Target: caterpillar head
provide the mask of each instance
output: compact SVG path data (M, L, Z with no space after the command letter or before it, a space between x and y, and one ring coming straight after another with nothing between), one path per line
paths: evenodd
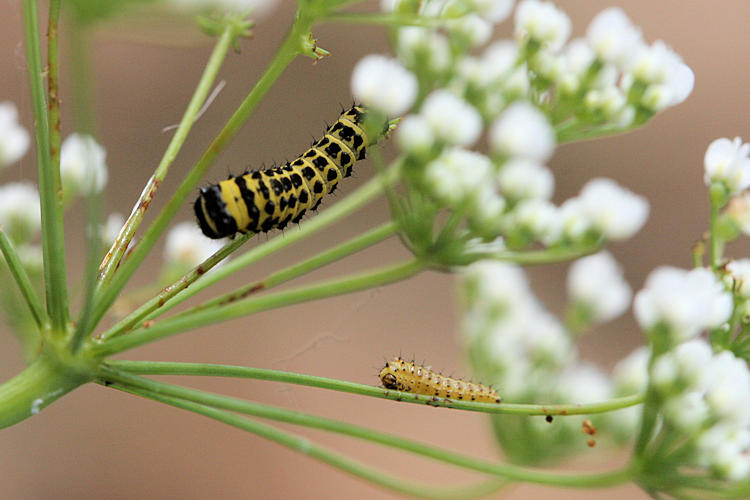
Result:
M214 239L218 239L235 234L238 230L237 225L234 219L227 210L226 205L222 197L219 184L200 189L200 194L194 204L194 210L203 234L208 237Z
M387 362L385 366L380 372L379 377L384 388L392 390L400 390L397 379L396 375L392 371L392 369Z

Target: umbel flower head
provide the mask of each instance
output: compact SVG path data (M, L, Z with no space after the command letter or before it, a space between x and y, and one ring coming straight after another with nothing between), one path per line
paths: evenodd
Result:
M29 147L30 139L28 132L18 123L18 113L15 105L11 102L0 102L0 168L4 167L16 162L25 154Z

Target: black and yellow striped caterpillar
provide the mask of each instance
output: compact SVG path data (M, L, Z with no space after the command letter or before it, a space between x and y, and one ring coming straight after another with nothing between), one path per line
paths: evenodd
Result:
M369 141L363 128L365 111L362 107L355 105L340 115L336 122L329 127L325 135L296 159L283 165L263 170L248 172L202 189L193 207L201 229L207 237L216 239L240 233L268 231L276 228L283 229L291 222L296 224L309 210L316 210L325 195L334 192L341 178L350 176L355 162L365 157L367 147L378 141L378 136Z
M379 375L382 384L387 389L426 395L443 398L490 403L500 403L501 399L495 390L488 386L483 384L468 382L442 375L433 371L428 367L418 365L413 362L408 362L399 357L397 357L385 364Z

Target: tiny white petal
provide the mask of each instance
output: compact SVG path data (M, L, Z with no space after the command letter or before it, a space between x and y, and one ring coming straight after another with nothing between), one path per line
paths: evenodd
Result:
M498 175L498 182L505 196L514 200L525 199L543 199L547 200L551 197L554 187L554 177L547 167L534 161L521 158L512 158L503 165Z
M611 179L596 178L588 182L583 188L579 197L583 211L591 222L591 225L609 239L616 240L627 239L637 232L645 223L648 216L649 208L648 203L644 198L621 187Z
M40 199L36 187L28 183L10 183L0 187L0 225L14 242L19 243L25 242L41 229L41 218Z
M205 237L197 226L192 222L182 222L175 225L167 234L164 253L165 260L169 263L177 263L182 267L188 268L195 267L223 247L225 241L209 239Z
M643 43L640 30L634 26L622 9L615 7L610 7L597 14L592 20L587 29L586 35L587 41L601 60L611 62L623 67L633 50Z
M458 35L472 47L478 47L488 42L492 35L492 31L493 27L491 23L476 14L468 14L458 19L452 20L447 24L448 28L454 35Z
M731 194L737 194L750 186L750 144L742 143L741 138L735 136L734 140L723 138L714 140L707 148L704 159L704 166L705 170L704 181L708 185L714 182L721 182L728 188Z
M403 151L417 155L426 154L432 148L435 143L435 134L425 119L419 115L407 115L399 124L397 129L396 140Z
M535 41L548 46L553 50L557 50L562 47L569 36L571 31L571 22L568 16L551 2L545 2L537 0L525 0L519 3L515 13L515 37L522 39L527 37Z
M726 266L727 271L729 272L735 284L735 291L744 298L750 298L750 259L744 258L745 259L740 259L729 262Z
M626 395L638 393L645 391L648 383L648 375L647 370L650 351L647 346L641 346L633 351L627 356L618 362L613 371L613 377L619 395Z
M390 116L397 116L407 111L413 104L417 94L418 87L416 77L397 61L385 56L372 54L365 57L358 62L352 73L352 92L355 98L366 106L376 109Z

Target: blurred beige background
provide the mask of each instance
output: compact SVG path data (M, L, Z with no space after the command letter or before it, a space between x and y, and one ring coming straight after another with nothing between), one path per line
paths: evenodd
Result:
M33 418L0 433L0 498L351 498L388 498L390 494L292 451L206 419L92 384L73 393ZM696 73L696 89L686 103L655 118L645 128L624 136L562 147L551 162L557 177L557 200L573 195L592 176L610 176L651 200L650 222L634 239L610 248L625 265L628 280L638 290L649 270L660 264L690 266L690 247L706 228L708 203L702 180L702 156L711 139L722 136L750 138L748 80L750 76L750 1L710 2L691 0L608 2L573 0L558 3L572 16L575 34L582 34L591 16L606 5L621 4L650 41L661 37L679 52ZM383 360L395 354L413 355L446 372L469 375L458 348L454 277L428 272L403 284L263 314L175 337L127 354L127 358L227 363L289 370L374 384ZM156 32L119 24L104 27L95 34L96 108L111 175L106 199L108 210L127 213L171 137L161 129L178 121L212 45L192 29L155 26ZM387 50L385 31L379 28L326 25L315 30L320 45L334 55L315 65L303 58L293 62L210 173L207 182L222 179L226 174L296 156L350 100L348 75L354 62L364 54ZM245 381L183 379L185 384L348 421L488 458L498 456L483 416L338 394L315 389ZM230 53L221 74L228 86L196 126L155 202L156 210L261 73L288 26L294 6L287 0L271 17L260 22L252 40L243 41L241 54ZM475 475L337 436L289 428L349 455L406 477L444 483L474 482ZM15 100L28 128L32 122L18 0L0 0L0 100ZM378 202L339 225L255 266L236 278L235 285L284 266L388 219L386 205ZM630 314L582 340L582 354L608 369L642 340ZM308 280L363 269L407 256L395 239L313 274ZM646 498L635 486L599 491L552 490L520 485L502 492L508 498ZM560 311L566 266L550 266L531 270L534 285L551 310ZM4 330L0 336L0 379L5 380L23 368L15 340ZM575 462L583 470L601 469L622 460L613 452L595 448ZM0 175L1 183L37 177L32 153ZM82 249L80 208L69 215L69 248ZM343 187L341 197L374 174L367 163ZM68 251L72 277L81 268L80 252ZM735 257L748 254L746 241L729 249ZM69 75L63 67L62 99L69 97ZM510 23L500 26L496 36L508 36ZM179 219L192 219L190 207L186 205ZM143 284L150 275L146 268L136 279ZM157 254L148 264L153 269L161 263ZM266 240L263 234L248 245ZM70 100L62 108L69 116Z

